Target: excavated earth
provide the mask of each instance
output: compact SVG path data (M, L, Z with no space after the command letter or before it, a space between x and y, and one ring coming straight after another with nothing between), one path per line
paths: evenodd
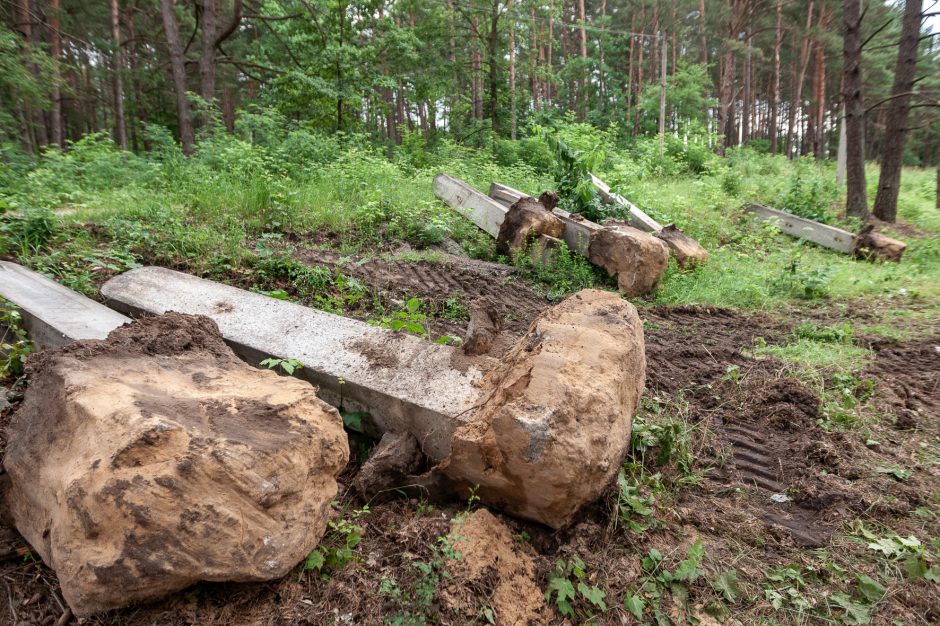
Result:
M676 556L698 538L713 563L737 570L741 581L753 581L746 609L748 618L779 619L764 599L760 583L769 569L802 562L809 549L821 547L834 553L860 549L844 538L850 520L863 517L868 525L886 524L902 535L919 530L910 526L911 513L938 490L937 477L921 470L902 483L872 468L909 465L919 453L916 431L940 432L940 336L923 335L911 341L858 340L873 352L861 379L874 381L873 402L884 417L870 434L879 444L867 446L857 432L827 431L820 426L821 401L816 392L798 380L791 366L752 353L756 337L771 343L785 343L796 319L851 321L864 319L868 312L844 309L830 320L827 312L807 309L779 318L712 307L641 307L646 339L647 379L644 407L649 423L660 410L679 416L694 433L694 470L701 478L683 489L661 512L660 525L639 535L623 529L612 514L616 494L613 486L561 532L496 513L476 522L508 528L484 531L496 537L513 536L514 549L499 547L512 563L506 571L485 561L475 571L447 565L440 539L454 532L451 521L467 508L467 503L429 505L402 498L374 505L354 522L362 527L362 542L356 547L358 562L322 578L295 570L285 578L264 584L204 583L151 604L88 620L84 624L173 625L196 624L377 624L421 603L418 591L431 572L453 570L454 578L443 577L425 610L441 624L486 623L480 598L492 598L508 584L544 590L556 561L577 556L616 594L643 581L638 558L653 549ZM515 338L550 303L501 268L461 261L445 264L417 263L349 262L337 254L309 250L305 261L338 268L373 289L437 299L486 295L510 314L510 327L503 332ZM61 594L54 574L33 556L16 532L0 528L0 579L5 581L8 602L0 602L0 617L15 614L23 624L53 624L62 614ZM903 586L878 610L878 623L936 623L940 618L940 598L935 587L925 584ZM365 505L350 486L365 452L361 441L351 441L354 459L340 478L338 501L349 512ZM633 623L618 597L607 597L611 610L599 623ZM0 418L0 446L11 410L7 407ZM649 464L649 472L660 471L649 459L631 459ZM785 493L789 499L779 503L770 497ZM554 613L548 623L566 623ZM525 609L541 616L541 605ZM402 594L389 593L389 580Z

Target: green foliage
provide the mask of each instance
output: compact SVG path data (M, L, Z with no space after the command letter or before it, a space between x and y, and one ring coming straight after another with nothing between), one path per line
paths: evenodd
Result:
M27 333L22 326L23 320L21 313L10 303L0 298L0 325L3 329L3 334L0 338L0 378L19 377L24 373L24 369L27 358L35 349L32 343L27 337Z
M789 188L778 208L802 217L823 223L832 223L834 219L832 207L838 196L837 189L831 178L819 176L811 167L800 165L790 182Z
M397 332L404 331L426 339L430 339L430 333L428 316L421 312L422 306L421 300L415 296L405 302L404 308L393 313L389 316L384 316L377 320L369 320L371 324L392 330ZM445 335L435 339L435 343L442 344L455 343L459 344L462 340L458 337Z
M368 505L362 508L352 512L348 520L344 518L335 519L328 522L327 532L317 548L310 553L304 563L303 572L314 571L325 578L331 573L342 569L351 563L357 561L355 550L362 540L364 528L352 522L369 513Z
M402 588L396 578L391 576L383 576L380 586L380 593L388 598L396 607L396 611L385 618L384 623L393 626L410 626L434 623L437 617L433 607L439 584L452 577L446 568L446 559L458 558L448 537L438 537L438 546L432 546L432 557L428 560L411 559L409 564L417 578L410 584Z
M670 603L669 598L684 611L689 612L689 589L705 577L706 573L703 566L705 551L701 543L697 541L687 548L686 557L679 562L673 571L669 571L664 565L665 559L658 549L651 550L641 560L641 565L644 576L638 584L628 589L624 597L624 607L639 620L647 621L647 612L651 614L654 622L658 624L672 624L666 612ZM729 595L736 596L738 592L736 585L737 578L736 573L727 572L718 577L716 584Z
M594 186L590 171L604 159L602 151L595 149L589 152L571 148L558 134L535 126L535 131L551 149L559 164L556 176L560 207L573 213L579 213L594 221L601 221L605 215L606 211Z
M258 365L272 369L276 369L280 368L283 372L289 375L293 375L295 371L303 368L303 364L298 359L292 358L283 359L279 358L268 358L261 361Z
M605 280L602 274L584 257L573 253L563 241L547 262L536 262L533 257L532 246L537 246L538 242L534 242L527 248L514 255L513 262L528 278L543 285L547 290L549 300L556 301L583 289L593 287L597 283Z
M548 602L553 602L558 611L562 616L572 618L578 616L586 618L596 612L606 613L608 608L605 602L606 593L595 585L589 584L584 562L576 556L568 560L558 559L549 576L545 596Z

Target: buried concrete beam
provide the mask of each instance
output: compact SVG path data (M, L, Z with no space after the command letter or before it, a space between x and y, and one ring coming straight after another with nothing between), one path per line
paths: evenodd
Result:
M848 231L796 216L792 214L758 204L751 204L746 206L746 210L753 213L763 220L774 223L781 231L789 235L805 239L824 247L848 254L853 252L855 240L855 235Z
M12 262L0 261L0 296L13 303L19 308L23 317L23 325L31 341L41 348L58 347L76 340L91 339L104 339L114 329L130 321L128 318L89 298L67 288L44 276Z
M428 457L437 462L449 455L452 432L471 416L479 398L478 382L495 361L487 357L466 357L460 349L442 345L354 320L159 267L144 267L114 277L101 288L110 305L130 315L160 314L170 311L207 316L215 321L227 343L244 359L255 364L268 357L298 359L304 367L295 373L320 387L322 398L333 404L370 412L376 427L382 431L414 433Z

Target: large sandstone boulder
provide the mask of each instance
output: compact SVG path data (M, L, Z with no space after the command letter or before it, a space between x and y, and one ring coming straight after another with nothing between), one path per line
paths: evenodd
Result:
M632 419L645 383L645 356L642 323L634 306L615 293L585 289L541 314L507 356L484 380L480 410L453 435L451 455L436 469L466 493L478 485L478 494L484 502L513 514L558 528L567 524L582 506L596 499L615 476L629 445Z
M8 504L17 528L58 576L64 597L78 616L158 597L200 581L258 581L282 577L309 553L321 540L337 487L335 478L348 461L348 444L338 412L319 400L310 384L251 367L234 356L209 318L171 313L118 328L105 341L85 341L36 355L30 362L31 385L9 428L5 467L10 477Z
M869 223L862 228L855 239L853 247L853 254L857 259L866 260L872 260L879 259L887 261L900 262L906 247L905 243L887 236L875 231L875 224Z
M616 275L620 291L629 297L645 295L655 288L668 265L669 249L663 240L618 221L609 220L604 223L603 228L591 236L588 252L588 257L591 262L605 269L611 276Z

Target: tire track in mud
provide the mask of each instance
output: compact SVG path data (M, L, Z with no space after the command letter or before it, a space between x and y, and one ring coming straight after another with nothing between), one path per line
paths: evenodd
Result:
M489 298L504 318L505 329L512 331L524 331L535 317L551 303L522 281L515 279L516 270L510 266L450 256L441 262L388 260L372 258L359 258L326 250L303 250L297 253L300 260L307 264L323 266L356 279L371 289L395 297L407 297L416 296L426 300L443 302L456 296L465 306L479 298Z

